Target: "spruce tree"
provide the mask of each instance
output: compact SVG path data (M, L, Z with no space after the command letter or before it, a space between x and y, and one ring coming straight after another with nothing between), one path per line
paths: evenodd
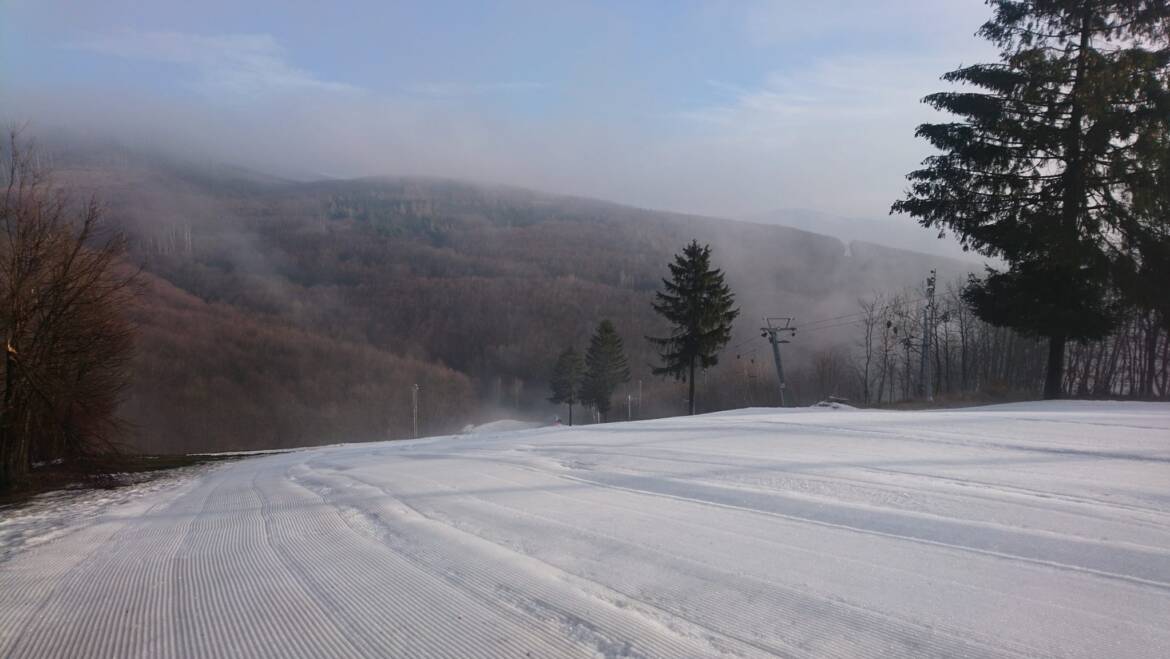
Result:
M581 394L583 382L584 364L580 355L574 348L569 347L560 354L555 364L552 376L550 380L551 395L548 401L558 404L567 404L569 411L568 419L569 425L573 426L573 405L581 401Z
M669 266L671 279L663 279L664 291L657 292L653 309L673 325L669 337L646 337L658 349L662 365L653 369L654 375L667 375L688 383L688 414L695 414L695 372L697 367L708 368L718 364L718 352L730 341L732 324L740 311L734 307L734 296L725 282L722 271L712 267L710 246L700 246L697 241L691 241Z
M607 319L601 321L592 337L585 359L585 371L582 401L593 404L604 420L611 407L611 396L618 385L630 381L630 372L622 341L612 322Z
M1149 145L1164 139L1168 114L1165 103L1167 8L1166 0L989 0L995 14L978 32L1001 48L1000 62L962 67L942 77L977 89L929 94L924 102L955 117L953 121L920 125L916 132L942 152L924 160L922 168L907 175L912 184L905 198L893 204L892 212L907 212L926 227L953 230L965 248L1005 261L1006 270L989 268L984 279L972 279L964 295L982 320L1048 339L1048 362L1043 395L1051 399L1061 394L1066 341L1098 339L1115 329L1121 309L1117 275L1129 238L1141 224L1132 201L1151 185Z
M1161 79L1144 76L1145 105L1151 118L1135 141L1134 152L1142 157L1129 173L1134 179L1132 200L1123 234L1122 256L1118 260L1118 272L1120 283L1128 301L1138 308L1152 314L1157 326L1170 332L1170 295L1166 294L1165 285L1170 279L1170 65L1170 35L1163 39L1164 48L1153 58L1155 66L1160 63ZM1147 381L1143 386L1143 395L1152 396L1153 363L1147 363ZM1149 350L1151 360L1157 351Z

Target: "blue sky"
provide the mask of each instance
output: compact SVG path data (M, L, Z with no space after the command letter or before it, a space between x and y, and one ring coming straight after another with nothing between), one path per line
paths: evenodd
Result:
M941 87L937 76L961 64L991 59L995 52L972 35L990 13L980 0L600 2L223 2L0 0L0 101L7 120L28 120L41 130L68 128L301 177L423 173L500 182L674 210L740 216L775 208L807 208L841 215L881 216L903 188L903 176L929 151L911 135L915 125L934 116L917 100Z

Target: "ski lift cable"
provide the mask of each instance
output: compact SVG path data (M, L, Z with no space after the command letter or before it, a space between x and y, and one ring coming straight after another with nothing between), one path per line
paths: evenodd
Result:
M865 316L868 312L862 311L814 320L797 326L799 329L807 331L817 329L824 329L823 324L850 319L844 324L852 324L858 319ZM915 298L911 298L901 302L905 304L911 304L929 299L928 295ZM893 303L888 303L882 307L882 312L890 308Z

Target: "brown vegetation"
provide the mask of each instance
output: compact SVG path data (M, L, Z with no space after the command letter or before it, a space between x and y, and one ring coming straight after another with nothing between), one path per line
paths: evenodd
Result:
M420 420L423 433L444 432L492 414L551 418L557 411L544 399L554 358L568 345L583 345L599 319L610 318L623 334L631 371L630 381L615 391L615 419L682 413L685 394L679 385L650 375L655 352L642 338L666 330L649 306L666 264L679 246L695 238L714 247L743 312L732 342L757 335L757 318L782 312L815 317L851 310L854 299L872 290L909 285L932 267L958 276L968 265L870 245L845 246L836 239L783 227L756 225L636 209L603 202L437 180L391 179L297 183L220 170L177 166L127 157L90 164L82 157L64 158L75 186L94 190L110 205L110 216L130 239L130 257L145 269L146 295L136 317L141 328L135 383L124 412L135 424L134 447L151 452L253 449L409 435L410 384L422 384ZM699 412L745 404L735 359L728 354L719 368L697 376ZM808 336L790 356L794 369L833 337ZM752 402L767 405L772 388L760 379ZM639 404L623 404L641 391Z
M110 450L119 423L115 414L128 379L132 335L124 314L130 302L134 273L123 266L124 243L119 234L105 230L100 209L94 200L75 209L37 162L34 152L22 146L14 132L3 147L0 210L0 324L4 332L3 395L0 411L0 490L25 480L34 462L66 461L74 464Z
M513 408L508 414L556 413L544 400L551 363L568 344L582 345L600 318L611 318L626 340L632 380L614 395L621 399L643 385L642 415L679 413L683 408L677 385L651 376L649 366L657 357L641 337L665 330L649 305L667 262L680 245L695 237L713 245L745 312L739 338L756 335L754 318L784 310L813 314L849 309L854 298L882 284L907 285L930 267L961 273L961 264L873 246L854 245L852 255L835 239L782 227L753 225L635 209L601 202L435 180L383 179L298 184L152 167L135 177L104 174L100 187L132 240L133 257L153 274L203 302L233 311L260 324L444 366L470 378L475 398L449 425L473 419L480 405ZM222 446L217 437L233 436L233 449L267 446L268 435L247 437L226 426L208 426L205 441L190 435L167 446ZM721 402L737 403L738 397L712 391L699 393L701 411ZM139 408L174 409L176 405L147 391ZM156 420L141 420L144 429L156 428ZM282 408L274 401L270 413L279 417Z
M408 437L411 429L410 385L420 384L420 427L429 434L455 430L475 406L470 379L447 368L389 354L371 347L333 339L288 326L262 316L249 315L227 304L204 302L156 278L146 276L145 304L136 315L140 339L133 386L125 407L126 416L134 423L133 444L141 450L162 453L296 447L323 443Z

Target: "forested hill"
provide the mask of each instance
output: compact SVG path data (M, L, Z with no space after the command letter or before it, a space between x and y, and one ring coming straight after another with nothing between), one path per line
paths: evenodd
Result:
M638 209L600 201L434 179L377 179L289 182L233 170L193 168L131 160L106 159L58 165L58 179L103 199L110 220L131 238L131 258L146 271L136 375L126 412L136 428L136 445L151 451L251 449L406 436L410 428L410 385L420 383L422 433L447 431L495 413L552 415L546 402L548 373L555 355L570 343L582 348L599 319L610 318L624 337L633 370L632 386L644 380L643 415L678 413L681 388L648 375L653 356L642 336L664 331L649 304L673 254L692 238L712 244L716 264L724 269L743 309L736 342L756 335L763 315L789 315L811 319L853 312L861 295L917 284L934 267L945 280L971 269L969 264L861 243L850 244L806 231ZM701 411L737 404L710 386L700 397ZM807 350L834 337L802 335L790 350L795 364Z

